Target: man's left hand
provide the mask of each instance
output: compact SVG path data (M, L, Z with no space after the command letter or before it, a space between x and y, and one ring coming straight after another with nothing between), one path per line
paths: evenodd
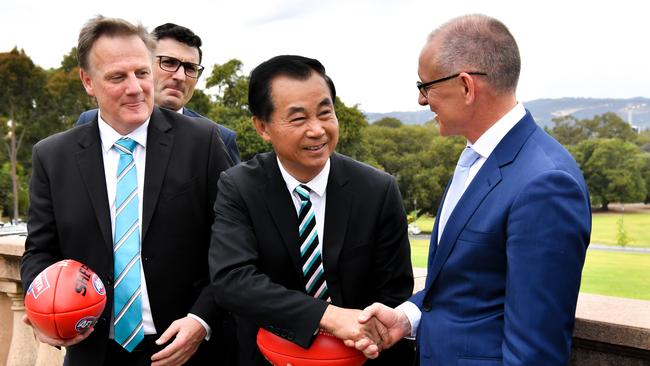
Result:
M206 330L198 321L189 317L185 317L174 321L155 343L159 345L166 343L173 337L176 338L162 350L154 354L150 359L153 361L152 366L162 366L181 365L185 363L196 351L206 335Z

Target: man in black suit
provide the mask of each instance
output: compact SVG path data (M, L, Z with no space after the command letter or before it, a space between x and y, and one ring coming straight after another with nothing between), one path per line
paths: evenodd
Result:
M240 365L267 365L254 342L259 327L263 327L303 347L308 347L320 328L342 339L364 336L379 343L373 329L358 328L357 316L360 309L375 301L387 304L398 304L411 295L413 284L406 216L396 182L390 175L334 152L338 141L339 129L334 107L335 87L319 61L299 56L278 56L261 64L250 73L249 102L255 127L262 138L273 145L274 152L262 154L223 173L219 181L209 261L216 302L237 315ZM408 365L414 350L404 343L402 348L395 348L378 359L376 364Z
M135 26L123 20L99 16L88 21L80 32L78 50L81 78L86 91L98 100L99 114L91 123L46 138L34 146L26 249L21 265L22 283L26 289L37 274L51 264L65 258L71 258L86 264L99 275L107 290L107 306L93 329L71 340L53 339L36 332L41 341L57 346L67 346L66 365L150 365L177 365L189 360L188 364L202 365L207 363L205 340L220 324L222 313L214 302L209 283L207 256L213 218L212 210L219 173L232 165L214 124L206 119L194 119L153 105L152 52L156 44L142 26ZM117 295L123 293L123 283L136 283L131 299L122 309L129 309L127 316L117 312ZM130 159L130 164L123 171L133 184L130 195L118 205L126 175L119 174L123 158ZM122 319L135 319L130 338L118 344L118 333L125 334ZM126 246L134 249L130 264L119 272L118 263ZM127 234L117 236L127 211L132 214L133 224ZM125 141L132 143L127 152L115 145Z
M205 68L201 66L202 56L202 39L188 28L172 23L164 23L153 30L152 35L156 41L156 48L153 71L154 83L154 102L158 106L176 111L190 117L203 117L198 113L185 107L192 97L198 80ZM240 163L240 154L236 142L236 132L221 125L217 125L220 135L234 164ZM97 108L83 112L74 125L80 125L91 122L97 115Z

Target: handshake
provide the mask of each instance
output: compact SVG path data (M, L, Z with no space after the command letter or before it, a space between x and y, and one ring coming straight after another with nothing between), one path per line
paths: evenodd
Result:
M382 350L389 348L403 338L411 334L411 324L403 311L391 308L379 303L375 303L362 310L341 308L333 305L328 305L320 323L320 328L332 334L343 341L346 346L353 347L362 352L367 358L376 359Z

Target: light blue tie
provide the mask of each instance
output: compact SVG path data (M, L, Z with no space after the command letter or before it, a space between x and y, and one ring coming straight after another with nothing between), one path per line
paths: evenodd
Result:
M459 159L455 169L451 184L448 191L444 202L438 227L438 241L442 234L448 219L465 190L465 184L469 173L470 167L479 159L480 155L474 151L471 147L467 146L462 153Z
M115 201L115 228L113 249L114 253L114 301L113 308L115 341L130 352L144 339L142 316L141 287L140 235L138 188L136 168L132 153L137 145L135 141L129 138L121 138L112 146L120 153L117 172L117 181Z
M310 199L310 188L305 185L300 185L295 188L295 191L301 199L301 204L298 216L299 228L298 232L299 238L302 270L306 284L305 288L308 295L324 300L329 301L328 287L325 279L324 270L321 257L321 252L318 247L319 241L318 235L316 227L315 211Z

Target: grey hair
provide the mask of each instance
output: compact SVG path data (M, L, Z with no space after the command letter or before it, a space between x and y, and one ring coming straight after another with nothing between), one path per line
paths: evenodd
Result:
M516 41L508 29L501 21L482 14L471 14L452 19L435 30L428 37L429 42L435 38L440 40L440 45L436 54L436 65L444 72L450 74L460 72L483 72L488 73L485 77L496 92L515 92L517 85L521 67L521 63L519 51Z

